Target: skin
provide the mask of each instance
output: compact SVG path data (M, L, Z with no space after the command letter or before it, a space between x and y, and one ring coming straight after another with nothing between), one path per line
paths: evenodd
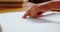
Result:
M42 5L38 4L33 5L23 16L23 18L27 18L25 17L29 16L33 18L37 18L41 16L42 16L43 13L49 11L55 11L60 12L60 1L54 1L56 2L52 2L45 4Z

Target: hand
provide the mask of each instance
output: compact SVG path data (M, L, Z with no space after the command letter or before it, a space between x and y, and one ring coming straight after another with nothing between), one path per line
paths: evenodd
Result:
M35 18L39 18L38 17L42 16L43 13L49 10L49 9L46 8L45 5L40 6L36 5L33 5L23 16L23 18L26 18L28 16Z

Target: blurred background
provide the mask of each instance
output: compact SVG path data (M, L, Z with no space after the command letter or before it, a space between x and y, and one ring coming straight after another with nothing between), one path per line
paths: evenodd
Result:
M26 10L27 8L34 4L36 4L44 2L50 1L52 0L0 0L0 13L13 12L18 12Z

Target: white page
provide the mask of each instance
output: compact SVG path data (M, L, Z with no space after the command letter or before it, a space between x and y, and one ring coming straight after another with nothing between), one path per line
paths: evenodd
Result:
M56 14L44 16L36 19L31 18L23 19L22 18L22 14L23 16L24 12L13 12L15 13L10 13L0 14L0 20L3 32L60 32L60 15ZM47 14L49 13L44 13Z

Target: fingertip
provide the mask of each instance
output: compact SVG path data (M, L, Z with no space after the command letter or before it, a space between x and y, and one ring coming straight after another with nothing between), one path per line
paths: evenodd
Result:
M27 17L25 15L21 17L25 19Z

